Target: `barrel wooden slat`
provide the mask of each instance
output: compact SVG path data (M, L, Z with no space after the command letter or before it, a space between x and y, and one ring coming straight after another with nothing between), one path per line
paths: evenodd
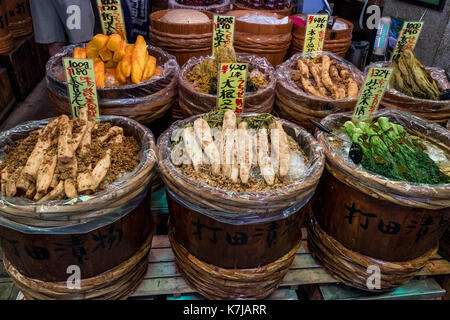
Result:
M0 5L0 18L3 22L2 26L4 28L0 28L0 54L2 54L11 51L14 47L12 36L11 32L7 23L8 19L7 14L7 12L3 5Z

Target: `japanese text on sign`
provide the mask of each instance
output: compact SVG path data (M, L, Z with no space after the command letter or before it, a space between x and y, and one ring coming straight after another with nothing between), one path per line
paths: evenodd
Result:
M67 58L63 60L66 72L67 84L69 91L72 109L73 118L78 118L80 108L88 108L88 115L89 119L95 119L98 123L99 119L99 110L97 96L97 91L95 81L94 64L92 59L73 59Z
M358 101L353 115L353 120L358 121L363 121L368 120L373 118L378 109L379 105L392 73L392 68L370 68L364 84Z
M216 48L220 46L233 46L234 35L235 17L233 16L224 16L214 15L213 36L213 53L212 51L213 56L216 56Z
M100 18L103 32L105 35L109 35L117 33L123 38L121 39L127 39L126 35L126 31L125 22L121 5L120 0L97 0Z
M419 37L421 30L423 26L423 22L404 22L403 27L400 33L395 47L392 56L392 61L397 62L401 54L404 50L408 50L413 51Z
M303 50L303 55L315 56L316 53L323 51L323 48L326 32L328 17L328 15L308 15L307 20L307 24L306 28L304 45Z
M224 63L220 65L218 87L218 110L230 109L238 113L242 113L244 106L244 99L246 84L246 78L247 64L243 63Z

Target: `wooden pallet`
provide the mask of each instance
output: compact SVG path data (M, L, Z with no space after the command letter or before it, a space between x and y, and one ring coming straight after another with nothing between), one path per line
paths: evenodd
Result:
M179 298L182 295L196 292L188 286L181 276L177 268L172 250L167 236L158 235L154 237L151 251L149 257L149 266L143 282L132 295L131 298L144 297L149 297L161 295L171 295ZM292 265L289 271L283 280L280 288L294 290L303 285L322 284L332 284L339 283L325 269L314 260L307 246L306 239L306 230L303 228L303 240ZM441 256L437 255L429 261L423 270L419 273L418 277L425 277L429 276L450 274L450 262L444 259ZM423 283L419 282L417 284L426 285ZM441 292L442 296L446 291Z

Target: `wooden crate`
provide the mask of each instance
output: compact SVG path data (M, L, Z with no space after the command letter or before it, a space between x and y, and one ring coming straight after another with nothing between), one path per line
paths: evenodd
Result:
M8 75L7 70L3 68L0 68L0 93L1 91L0 98L0 122L2 122L14 105L15 103L15 98L12 89L10 81Z
M0 65L7 69L13 90L15 96L17 100L24 100L45 75L45 64L49 57L48 52L45 45L35 43L33 34L31 34L14 40L14 49L7 53L0 55Z

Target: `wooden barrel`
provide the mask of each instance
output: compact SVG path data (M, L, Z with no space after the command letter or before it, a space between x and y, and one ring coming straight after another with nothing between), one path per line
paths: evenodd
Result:
M348 28L344 30L330 30L330 28L327 28L325 40L324 45L324 51L332 52L344 58L351 44L353 25L350 21L337 17L333 17L338 21L347 24ZM292 45L289 52L289 57L298 52L303 52L304 41L305 37L306 27L301 25L294 26L292 33ZM307 15L301 14L297 14L293 17L299 17L306 20Z
M212 54L212 47L213 13L209 12L204 12L212 21L208 23L188 24L177 24L164 22L160 20L169 10L156 11L150 15L151 22L150 33L150 41L153 45L161 48L170 54L174 55L179 65L182 66L192 57L199 57Z
M273 15L273 13L262 11L264 10L235 10L227 13L227 15L231 15L236 17L234 43L234 47L237 52L247 53L260 56L265 58L275 67L283 62L291 43L292 35L291 37L292 23L291 18L287 24L277 25L258 24L241 21L238 18L251 13L262 15ZM276 14L280 20L284 16Z
M381 101L381 105L384 107L405 111L440 124L445 125L450 118L450 100L434 100L415 98L404 94L392 88L388 87ZM437 83L439 88L442 90L450 89L450 83L448 80L444 70L432 67L424 67L429 72L431 76Z
M8 19L7 12L4 5L3 2L0 6L0 19L3 23L0 23L0 54L2 54L11 51L14 47L11 31L10 31L8 23L7 24Z
M211 59L210 55L199 58L192 58L183 66L179 74L178 81L178 107L173 107L173 119L183 119L195 115L208 112L215 108L217 104L217 95L208 94L202 93L195 89L192 83L186 80L186 76L192 69L196 65L207 59ZM238 61L247 63L258 69L261 72L265 74L268 84L264 87L253 93L245 93L244 108L245 112L271 113L275 96L275 84L274 69L270 63L264 58L242 54L237 54Z
M140 163L125 180L114 182L112 187L88 197L82 196L69 200L62 200L39 204L20 198L2 198L0 233L4 261L7 271L27 299L114 299L125 298L138 286L146 271L153 232L153 224L150 212L150 201L149 184L154 173L154 139L150 130L130 119L122 117L102 116L101 121L108 121L123 127L125 134L134 136L141 145ZM16 139L23 138L26 133L44 126L48 123L48 119L16 127L2 134L0 141L2 148ZM69 288L70 284L75 284L71 275L77 276L80 281L78 288Z
M156 57L158 65L162 66L163 72L161 76L155 77L137 84L126 85L115 87L101 87L97 88L98 99L101 115L117 115L126 116L142 123L152 125L156 123L165 115L169 113L170 109L176 98L177 90L177 80L179 67L174 57L160 49L155 47L149 46L148 48L149 54ZM70 114L72 109L69 100L69 95L62 63L63 58L72 56L74 47L76 46L72 45L65 48L50 59L47 64L46 73L47 88L50 99L59 111Z
M293 68L297 60L302 58L302 54L298 53L276 68L275 74L277 79L275 103L275 108L278 114L283 118L298 124L312 133L315 131L315 127L309 122L309 118L319 122L328 115L333 113L349 111L353 110L357 102L357 97L353 98L336 100L320 98L306 93L302 90L291 80L290 75ZM332 60L337 59L340 63L348 68L352 73L356 81L360 84L364 83L364 78L362 72L350 63L346 61L334 54L325 51L324 54L329 55Z
M258 11L274 13L278 14L282 16L288 16L292 13L294 8L292 7L286 7L282 9L276 9L272 10L264 9L258 10L254 8L251 8L247 6L243 3L239 2L235 2L233 6L233 10L247 10Z
M316 136L327 157L326 170L319 184L313 205L314 216L308 225L309 244L314 256L337 278L347 284L365 290L369 290L367 284L376 267L380 269L382 285L369 291L389 290L401 285L416 275L436 252L439 239L450 225L450 184L431 185L394 181L369 172L355 165L329 142L324 133L316 131ZM448 157L450 153L450 134L442 127L426 120L398 111L386 109L378 113L379 116L386 116L392 121L405 125L407 130L420 136L424 136L436 147L440 148ZM344 122L351 119L351 113L326 116L322 123L332 130L342 127Z
M197 6L185 5L181 4L176 0L169 0L168 3L168 8L171 9L189 9L201 11L205 12L206 11L211 12L217 14L224 14L230 10L232 6L230 0L223 0L217 1L217 3L211 5L205 6L195 5Z
M195 116L176 123L159 138L157 149L157 156L162 178L166 184L170 216L169 223L169 236L179 270L191 287L206 297L212 299L262 299L276 289L290 266L299 247L301 236L301 224L306 216L307 204L313 193L323 170L324 160L322 152L314 138L303 129L284 120L283 126L288 135L295 139L308 157L306 177L280 189L269 192L236 193L214 188L185 177L171 164L168 152L170 148L170 138L175 130L195 120L199 116Z
M7 1L3 1L3 5L8 16L8 26L13 38L16 38L31 34L33 32L33 28L30 10L29 4L29 0L9 0Z

